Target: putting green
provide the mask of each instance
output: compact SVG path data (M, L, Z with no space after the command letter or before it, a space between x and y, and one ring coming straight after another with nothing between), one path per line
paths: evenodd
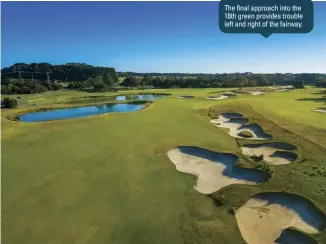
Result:
M314 93L322 89L310 88L288 92L272 92L262 96L239 94L231 99L213 100L204 99L212 92L223 92L231 89L173 89L147 91L151 93L172 93L169 97L156 100L146 109L132 113L110 114L58 121L23 123L6 119L17 113L42 108L70 106L67 101L91 95L81 91L60 91L43 93L42 100L37 100L35 107L27 102L36 95L21 95L18 109L2 111L2 243L22 243L26 244L45 243L51 244L64 243L92 244L123 243L177 243L244 243L233 212L257 193L283 190L304 196L325 212L326 200L325 177L321 170L326 156L326 114L312 111L323 105L316 102L298 99L317 97ZM238 156L244 167L270 170L273 176L265 183L253 186L231 185L209 195L200 194L194 188L196 177L178 172L167 156L168 151L181 145L203 148L216 152L231 153ZM306 159L301 162L278 166L262 166L245 158L236 140L224 131L209 124L208 113L217 115L224 112L240 113L259 125L277 141L284 141L298 146L297 155ZM325 230L313 237L321 243L326 241ZM126 92L116 93L96 93L91 96L115 96ZM193 99L179 99L186 94ZM130 91L131 95L144 91Z

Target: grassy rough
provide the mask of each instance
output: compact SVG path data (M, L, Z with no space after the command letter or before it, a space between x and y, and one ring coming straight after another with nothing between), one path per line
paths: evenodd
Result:
M155 100L153 105L144 110L133 113L111 114L69 120L29 123L6 120L8 116L26 111L32 108L30 101L37 99L37 108L70 106L65 103L72 98L85 97L88 93L77 91L61 91L21 96L19 109L2 110L2 243L46 243L50 244L63 243L120 243L172 243L197 243L245 243L240 234L233 212L254 194L269 191L286 191L305 196L325 213L326 199L326 179L323 175L326 158L326 131L325 114L312 111L321 104L313 100L296 100L311 97L321 89L310 88L286 93L273 93L263 96L237 95L233 100L212 101L204 100L209 92L225 91L227 89L181 89L155 90L151 92L167 92L173 94L167 98ZM176 146L196 146L219 152L235 153L240 157L239 164L246 167L256 167L254 162L249 161L243 156L236 140L229 136L227 132L208 123L208 111L213 117L222 112L238 112L262 126L266 133L272 133L275 141L285 141L298 146L298 155L305 160L286 165L268 167L274 172L272 178L266 183L256 186L232 185L208 196L200 194L193 189L194 177L176 171L166 155L167 151ZM326 243L326 231L314 236L320 243ZM93 96L112 96L120 93L97 93ZM194 99L178 99L183 94L193 95ZM313 175L306 175L308 171L317 172ZM247 139L240 143L251 143ZM140 91L129 91L134 94Z

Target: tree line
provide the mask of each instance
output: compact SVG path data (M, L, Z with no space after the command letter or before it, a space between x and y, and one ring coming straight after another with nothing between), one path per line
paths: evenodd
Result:
M49 81L40 81L36 80L30 81L32 80L16 79L11 79L7 77L1 81L1 93L4 94L28 94L39 93L44 92L50 90L59 90L63 88L60 84Z
M276 83L281 85L284 84L288 84L292 81L302 80L304 83L309 85L314 84L318 84L321 82L326 82L326 74L316 73L265 73L267 74L261 73L253 73L249 72L241 73L217 73L213 74L201 73L148 73L126 72L117 72L118 77L134 77L141 78L146 76L153 77L158 77L162 78L166 77L171 78L177 77L186 79L191 78L201 78L219 80L233 80L234 78L241 77L246 78L249 80L258 76L259 76L266 80L270 83Z
M90 65L83 63L70 63L59 65L52 65L48 63L33 63L29 64L21 63L17 63L9 67L1 69L1 77L18 78L17 74L19 71L23 71L21 74L21 78L26 79L31 79L33 73L34 79L39 80L47 80L47 74L49 71L49 76L51 81L69 82L72 81L84 81L91 77L92 78L97 76L102 75L106 72L108 72L114 81L118 83L118 78L114 68L95 66ZM17 73L11 73L15 71Z
M186 74L182 74L178 76L152 76L148 74L144 74L143 76L130 76L125 78L121 85L128 87L138 87L145 86L143 87L166 88L211 88L253 87L260 86L283 85L292 85L296 87L302 86L304 84L314 84L321 87L326 87L326 75L320 74L317 77L313 74L268 74L237 73L233 74L226 74L204 75L196 77L186 76Z
M70 87L75 88L91 86L99 90L104 90L118 82L118 77L114 68L93 66L83 63L71 63L60 65L52 65L48 63L33 63L29 64L21 63L17 63L1 70L1 81L2 79L1 90L1 94L26 94L43 92L49 90L58 90L63 88L58 82L70 82Z

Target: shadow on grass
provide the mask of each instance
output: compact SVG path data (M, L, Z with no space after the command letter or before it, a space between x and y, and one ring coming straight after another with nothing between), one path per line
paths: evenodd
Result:
M324 97L311 98L307 98L295 99L298 101L306 101L321 102L325 102L326 104L326 96L322 96Z
M310 94L317 95L325 95L326 94L326 90L321 90L323 91L314 92Z

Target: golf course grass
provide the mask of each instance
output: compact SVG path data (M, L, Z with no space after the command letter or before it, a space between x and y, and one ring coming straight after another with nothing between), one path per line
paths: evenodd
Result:
M2 110L1 118L2 168L2 243L11 244L21 243L28 244L44 243L51 244L67 243L82 244L135 243L204 244L237 244L246 243L240 231L236 217L237 211L250 199L264 192L285 192L308 200L321 213L326 213L326 114L313 111L324 105L319 98L319 88L308 88L287 92L268 92L260 97L240 93L230 99L208 100L204 98L215 92L225 92L233 89L167 89L145 90L149 93L167 93L172 95L156 100L145 109L130 113L112 113L73 119L42 122L21 122L7 119L28 111L103 103L112 101L112 97L121 94L139 94L145 91L131 91L99 93L89 93L78 91L56 91L38 94L20 95L19 108ZM187 147L199 148L218 153L228 153L239 157L237 167L252 168L268 172L271 176L266 182L255 185L233 184L207 195L194 190L197 179L194 175L179 172L167 155L172 148ZM270 165L252 160L242 153L241 145L261 143L253 140L232 138L226 128L219 128L208 121L218 118L221 113L238 113L261 127L265 133L273 135L271 142L285 142L296 146L295 152L298 158L292 163L281 165ZM326 229L308 235L319 243L326 243ZM185 95L194 97L190 99L179 99ZM82 98L94 95L83 103ZM70 101L79 101L75 105Z

